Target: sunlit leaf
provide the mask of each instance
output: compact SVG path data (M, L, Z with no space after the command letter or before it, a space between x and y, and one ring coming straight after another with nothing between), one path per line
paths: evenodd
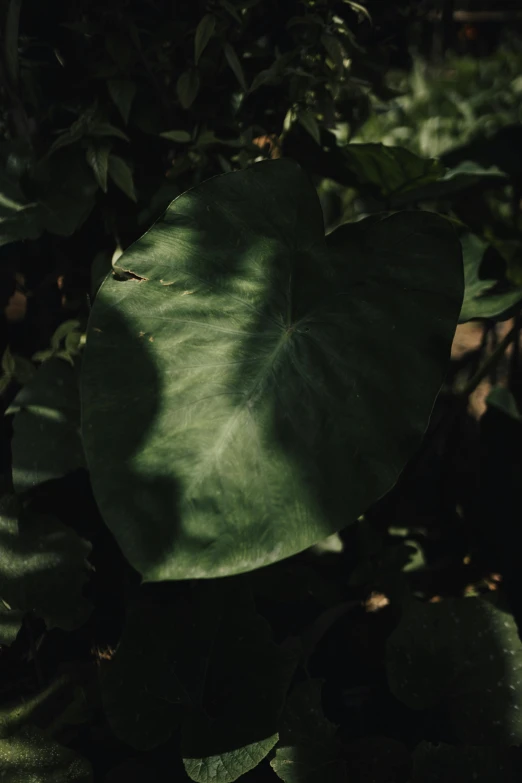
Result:
M405 463L419 445L444 376L462 296L460 244L451 224L437 215L416 211L344 225L325 239L322 212L315 189L301 169L289 160L263 162L245 170L216 177L178 197L159 221L118 260L123 276L108 278L101 287L92 310L82 369L83 438L93 487L101 513L129 561L149 580L210 577L247 571L292 555L344 527L393 486Z

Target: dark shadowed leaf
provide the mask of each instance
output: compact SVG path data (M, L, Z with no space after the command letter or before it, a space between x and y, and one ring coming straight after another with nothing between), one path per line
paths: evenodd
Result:
M12 458L13 483L16 492L23 492L49 480L58 478L85 465L80 433L80 408L77 369L61 358L52 358L42 364L31 381L20 391L6 413L15 414L13 426Z
M130 199L135 202L137 201L134 185L132 170L127 162L118 156L111 154L109 158L108 167L108 174L116 186Z
M520 779L520 761L516 748L504 748L469 746L459 746L421 742L416 748L413 754L413 767L409 783L491 783L517 783Z
M92 783L93 779L91 768L87 761L77 755L72 751L60 745L33 726L25 726L8 738L0 739L0 778L7 783Z
M58 627L69 630L79 627L88 617L91 607L82 594L83 587L88 577L88 565L87 560L91 547L71 529L49 516L38 516L22 511L18 499L5 496L0 505L0 534L2 542L0 549L0 594L7 613L1 617L0 643L10 643L13 629L10 613L14 613L16 618L21 620L20 613L34 612L45 621L49 628ZM6 623L6 632L4 636L4 619Z
M224 42L223 49L227 62L244 92L248 90L243 70L241 63L233 46L228 42Z
M104 142L99 143L91 142L88 146L86 152L86 159L93 172L97 182L104 193L107 192L107 186L108 164L111 145Z
M216 177L177 198L153 228L123 255L117 264L132 275L109 278L101 287L93 307L83 360L82 381L84 445L98 506L129 561L149 580L210 577L247 571L292 555L344 527L393 486L406 462L421 440L444 375L462 295L460 244L449 222L432 213L412 212L348 224L325 238L320 204L313 186L296 163L283 160L261 163L243 171Z
M323 713L321 700L322 680L308 680L295 686L285 707L281 722L280 737L275 756L271 763L272 768L285 783L344 783L348 781L345 763L342 757L342 747L336 737L336 727L327 720Z
M480 598L446 599L438 604L413 602L405 610L401 621L388 640L386 662L389 684L394 695L412 709L427 709L441 704L446 709L457 737L463 742L471 744L519 744L522 740L522 646L513 617L489 601Z
M150 749L166 741L177 728L181 727L184 764L191 778L197 782L213 779L220 783L229 783L257 765L277 741L278 719L295 663L293 657L272 642L266 622L256 614L250 596L233 581L195 585L191 597L178 597L168 605L155 605L145 601L132 607L121 643L112 661L105 665L102 675L102 690L106 714L115 732L120 738L139 749Z
M301 110L298 115L298 120L301 124L318 144L320 144L321 140L319 127L313 113L307 110Z
M161 137L178 143L189 143L192 141L192 137L190 133L186 131L182 130L173 130L171 131L167 131L160 134Z
M487 405L498 409L508 416L516 421L521 421L522 417L519 411L516 399L513 393L508 388L501 386L494 386L486 399Z
M200 21L196 30L194 45L195 64L197 65L202 54L214 33L216 26L216 17L212 14L206 14Z
M409 203L435 200L448 198L478 184L491 184L492 186L500 184L507 179L506 175L496 167L485 168L474 162L469 161L461 163L457 166L446 171L434 181L424 183L413 183L413 187L406 190L403 194L399 193L392 200L393 208L399 208Z
M125 124L127 124L136 92L136 84L132 81L124 79L110 79L107 83L108 90L112 100L120 113Z
M190 107L194 101L199 91L200 82L198 74L195 69L189 69L181 74L177 82L177 94L182 107L186 109Z
M445 167L436 160L421 158L403 147L392 147L381 144L351 144L342 149L348 166L355 174L361 184L375 186L383 197L396 197L400 194L436 180L445 172Z

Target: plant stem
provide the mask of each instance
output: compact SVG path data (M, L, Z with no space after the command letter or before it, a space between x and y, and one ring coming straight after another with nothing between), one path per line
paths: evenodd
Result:
M475 374L468 382L458 396L464 398L468 398L475 390L481 382L497 364L503 356L507 348L514 339L519 330L514 325L500 342L495 349L479 368Z

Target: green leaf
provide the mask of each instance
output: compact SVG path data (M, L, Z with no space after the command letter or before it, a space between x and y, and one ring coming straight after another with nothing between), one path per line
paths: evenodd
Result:
M325 33L321 35L321 41L330 59L334 65L336 70L339 75L343 74L344 68L344 62L345 54L341 42L337 36Z
M242 24L242 20L238 12L232 3L227 0L219 0L220 5L241 25Z
M322 681L312 679L299 684L293 690L283 713L280 737L275 756L271 762L272 767L278 776L286 783L347 783L346 768L342 756L342 748L336 737L336 727L324 717L321 700Z
M198 74L195 69L190 69L183 72L178 79L177 84L177 94L182 107L186 109L190 107L194 101L199 91L200 83Z
M4 373L10 377L13 377L15 372L15 361L10 349L8 345L3 353L1 365L3 373Z
M0 778L8 783L67 783L92 783L93 779L91 768L87 761L78 756L72 751L60 745L33 726L25 726L19 731L10 737L0 740Z
M439 179L446 169L441 163L433 159L424 159L401 147L392 147L381 144L350 144L342 149L348 166L356 175L360 183L375 186L383 197L397 196L425 184L433 182Z
M80 406L77 374L74 368L55 356L42 364L31 381L19 392L6 413L15 414L13 422L12 455L13 484L16 492L23 492L50 480L59 478L85 465L80 434Z
M411 187L404 192L396 194L391 203L396 209L409 203L427 201L433 201L449 198L473 186L491 181L492 185L498 184L507 179L506 174L496 167L485 168L474 162L466 161L447 171L433 181L428 180L423 183L413 182Z
M394 485L404 465L420 443L445 372L462 297L462 273L459 242L450 222L434 214L415 211L347 224L325 238L321 207L313 185L295 162L280 160L260 163L245 170L215 177L175 199L161 219L119 259L119 266L132 274L125 279L110 277L102 285L92 310L82 366L82 411L84 445L95 495L102 514L130 563L149 581L219 576L246 571L283 559L310 546L350 523ZM143 536L143 518L155 520Z
M182 130L173 130L160 133L160 137L179 143L189 143L193 140L191 134L186 131Z
M118 156L111 154L109 158L108 167L108 172L109 176L116 186L129 198L136 203L137 199L134 186L133 175L128 163Z
M20 68L18 47L19 45L19 25L22 0L10 0L5 4L6 10L4 48L5 63L7 68L7 73L12 86L16 91L19 81L19 74Z
M71 236L86 219L94 206L98 186L91 169L85 160L83 150L77 148L63 151L42 163L34 174L34 182L44 195L38 205L36 216L42 229L61 236Z
M480 318L495 319L503 316L522 300L522 287L503 286L504 290L498 286L498 280L481 278L481 266L486 252L489 246L487 242L471 232L466 232L461 237L464 264L465 288L464 299L459 320L461 323Z
M47 153L48 158L55 152L61 148L75 144L79 141L89 132L95 117L97 109L95 104L81 113L77 120L73 123L67 131L59 136L52 144Z
M493 780L497 783L519 783L519 765L518 748L505 748L450 745L442 743L433 744L422 741L415 749L413 756L413 766L410 783L475 783L489 783Z
M494 386L491 390L485 401L489 407L493 407L501 411L508 416L516 421L522 421L522 416L519 411L516 399L511 391L507 388L500 386Z
M136 93L136 84L132 81L124 79L110 79L107 83L108 90L111 98L121 115L126 126L128 123L130 112Z
M89 131L89 135L97 137L115 137L128 142L130 141L129 137L122 131L118 128L107 122L103 121L97 121L90 126Z
M91 142L87 148L86 153L86 159L93 172L98 183L103 192L107 193L107 180L109 156L111 149L111 144Z
M200 21L196 30L194 43L195 61L196 67L198 64L201 56L215 31L216 25L216 17L212 14L206 14Z
M440 705L448 715L453 730L460 741L471 744L519 745L522 738L522 646L513 617L492 602L479 598L464 598L426 604L413 602L406 608L399 624L387 641L386 664L390 688L395 697L412 709L427 709Z
M235 50L229 42L225 42L223 45L223 50L228 64L233 72L243 91L247 92L248 88L246 82L242 66Z
M257 765L277 741L277 723L295 663L294 658L272 642L268 625L255 612L253 601L244 586L227 580L216 583L201 583L193 587L190 594L175 594L169 602L154 603L144 598L131 607L123 637L113 659L103 667L101 684L105 712L116 735L136 748L146 750L164 743L180 725L182 730L182 752L186 769L192 780L201 781L212 779L222 783L230 783Z
M271 736L237 749L202 758L184 758L183 763L189 778L197 783L207 783L211 780L217 783L232 783L260 764L277 743L278 734L276 733Z
M321 137L319 127L315 118L313 114L308 110L303 110L298 113L298 120L305 129L312 137L317 144L321 144Z
M9 644L12 640L14 623L19 622L25 613L34 612L45 621L49 629L57 627L67 630L72 630L82 625L90 614L91 606L81 593L88 576L88 564L86 560L91 548L87 542L79 538L75 532L49 516L36 516L23 510L15 497L5 496L0 503L0 529L2 537L2 547L0 551L0 593L6 610L0 628L0 644Z

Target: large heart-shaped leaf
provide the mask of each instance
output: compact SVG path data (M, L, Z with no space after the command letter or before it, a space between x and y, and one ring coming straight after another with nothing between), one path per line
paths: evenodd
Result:
M343 226L325 238L321 209L315 190L302 170L290 160L278 160L211 179L175 200L162 218L120 258L121 273L106 279L93 306L82 369L82 412L84 445L97 502L126 557L146 580L213 577L248 571L297 553L350 523L394 485L405 463L419 445L444 376L462 297L461 249L450 222L432 213L409 212Z

